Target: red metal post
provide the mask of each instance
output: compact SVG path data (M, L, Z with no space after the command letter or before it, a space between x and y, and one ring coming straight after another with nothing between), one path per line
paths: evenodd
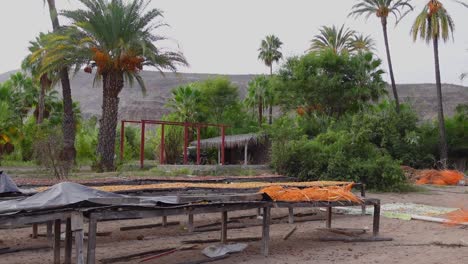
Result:
M183 151L184 158L183 156L184 161L183 162L185 166L188 162L187 148L188 142L188 126L186 122L184 125L184 153Z
M200 156L201 152L200 145L200 139L201 137L200 132L200 128L201 127L197 126L197 165L200 165Z
M140 152L140 166L142 170L144 167L144 156L145 138L145 121L142 121L141 124L141 135Z
M161 126L161 135L160 152L160 164L164 164L165 147L165 132L164 130L165 126L163 123Z
M124 156L124 146L125 140L124 142L125 136L125 122L123 119L121 122L121 130L120 147L120 160L122 163Z
M221 129L221 135L222 133L221 138L222 138L221 143L221 164L224 165L225 163L225 126L222 126Z

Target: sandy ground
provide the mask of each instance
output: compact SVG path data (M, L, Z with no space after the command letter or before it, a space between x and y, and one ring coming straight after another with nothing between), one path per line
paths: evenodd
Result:
M320 236L330 236L330 234L315 230L325 226L324 221L314 221L291 224L286 223L287 219L275 221L271 228L270 256L266 258L260 254L260 241L248 243L248 248L241 253L235 254L226 259L214 263L224 263L228 264L247 263L283 264L290 263L348 263L352 264L373 263L450 264L468 264L468 247L453 247L430 245L434 242L459 244L462 240L468 242L468 228L450 227L435 223L381 218L381 237L392 237L395 241L383 242L350 243L338 242L320 242L315 239ZM99 223L98 232L112 232L111 236L97 238L97 260L146 251L179 246L182 240L219 238L219 232L212 232L188 234L184 227L187 217L179 217L170 217L168 221L181 221L181 225L168 227L129 231L120 231L118 227L144 224L157 223L160 219L137 220ZM381 198L382 203L409 202L436 206L457 207L468 205L468 187L451 187L449 188L434 188L427 192L403 194L368 194L369 197ZM33 241L30 237L31 228L12 230L0 230L0 247L21 247L35 245L47 245L47 240L42 237ZM35 263L52 263L52 250L13 253L0 255L0 263L16 264ZM202 249L210 244L204 244L193 250L175 253L144 263L181 263L205 258L201 253ZM372 216L334 215L333 227L355 228L372 227ZM261 226L257 226L244 229L228 229L228 238L251 237L261 237ZM195 226L220 220L220 214L195 215ZM280 209L272 209L272 217L285 215L287 211ZM282 238L296 225L298 230L286 241ZM255 211L231 212L229 216L250 215ZM247 223L260 223L261 219L241 220ZM315 216L308 216L308 219L323 218L321 211ZM297 210L294 212L312 212L312 209ZM45 233L45 226L40 226L39 233ZM141 259L132 261L120 263L138 263Z

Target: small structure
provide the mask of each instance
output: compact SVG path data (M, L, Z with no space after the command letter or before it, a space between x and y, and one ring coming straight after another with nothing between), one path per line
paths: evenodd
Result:
M245 165L249 165L249 159L254 164L262 164L268 161L268 143L265 136L252 133L248 134L232 135L224 136L224 141L225 161L230 164L238 164L241 162ZM199 145L201 149L218 149L218 159L219 161L223 147L223 137L215 137L207 139L200 140ZM191 142L191 146L197 146L198 142L196 141Z

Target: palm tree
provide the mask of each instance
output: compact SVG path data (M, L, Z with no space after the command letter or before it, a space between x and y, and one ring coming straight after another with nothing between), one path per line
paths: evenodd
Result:
M257 77L249 82L248 87L248 92L247 97L245 102L248 106L253 107L257 107L258 111L258 121L260 126L263 121L263 111L266 103L267 89L269 79L263 75Z
M366 36L362 34L356 33L351 37L350 48L350 52L371 52L375 50L375 42L370 36Z
M278 62L283 56L280 50L283 44L277 36L273 35L268 35L263 41L262 39L261 45L258 51L259 51L258 59L263 61L266 66L270 68L270 78L273 74L273 70L272 66L274 62ZM273 107L271 104L269 107L269 124L273 123L272 122L272 117ZM260 121L262 118L262 116L259 116Z
M172 91L172 97L168 103L168 107L173 109L180 121L187 122L198 122L201 114L201 105L202 99L201 92L196 88L191 85L184 86L180 86Z
M348 15L357 17L358 16L365 15L366 19L374 14L380 19L383 31L390 77L391 81L392 89L394 97L396 104L396 111L399 112L400 110L400 105L393 69L388 38L387 26L388 20L388 15L393 14L397 20L396 23L397 23L411 11L413 10L413 6L410 3L411 0L360 0L360 2L352 7L352 12ZM407 10L403 12L406 8Z
M421 13L417 17L412 27L411 32L414 42L419 38L425 40L429 45L432 40L432 42L434 53L435 66L436 88L437 92L438 104L439 142L440 159L443 169L447 167L448 151L445 128L441 82L439 59L439 40L447 42L451 34L453 39L454 23L451 17L440 1L436 0L430 0L424 7Z
M313 38L309 50L310 51L320 52L326 50L332 50L336 54L340 54L344 52L349 52L352 48L352 39L356 33L355 31L345 27L343 24L339 29L335 25L331 26L321 26L320 33Z
M61 156L64 161L70 164L74 162L76 154L75 144L76 130L75 123L75 119L73 111L73 102L71 94L71 88L69 76L67 67L63 67L58 69L61 82L64 111L63 112L63 121L62 125L63 135L63 152ZM60 28L57 9L56 10L55 0L47 0L51 20L54 32L57 32Z
M46 93L52 86L53 82L52 80L56 81L58 77L58 72L42 73L41 74L42 60L45 55L45 48L46 42L44 33L40 33L38 37L36 37L35 41L30 42L31 46L29 48L30 54L24 59L22 64L22 68L30 72L36 83L39 83L40 87L40 91L38 100L37 113L36 123L41 124L44 118L45 104L45 99Z
M181 53L165 51L155 46L154 42L165 38L154 34L153 31L165 25L154 21L162 17L161 11L157 9L146 10L148 3L143 0L136 0L128 3L122 0L79 0L85 8L74 11L65 11L61 14L69 19L71 24L67 29L51 36L54 44L48 51L45 60L45 64L52 68L74 66L76 71L80 70L81 66L85 66L85 72L91 73L93 68L97 68L95 77L95 81L102 81L103 93L102 116L101 114L97 151L99 159L98 167L102 170L107 171L115 170L114 159L116 130L118 114L119 94L127 81L131 86L135 79L145 92L144 82L139 73L144 66L152 66L160 71L165 70L176 71L178 65L188 65L185 59Z

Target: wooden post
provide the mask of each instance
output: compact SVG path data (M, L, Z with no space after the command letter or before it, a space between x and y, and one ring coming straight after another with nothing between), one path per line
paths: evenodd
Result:
M160 164L164 164L165 148L165 126L163 123L161 126L161 135L160 152Z
M125 133L125 122L123 119L121 122L121 129L120 146L120 161L122 162L124 157L124 153Z
M167 216L162 216L162 227L167 227Z
M32 227L32 237L33 239L37 239L38 235L38 224L33 224Z
M263 217L262 236L262 252L265 257L267 257L269 254L269 243L270 237L269 239L270 217L270 207L264 207L263 210Z
M326 220L326 228L331 228L332 216L332 207L327 207L326 215L327 213Z
M201 147L200 141L201 137L200 132L200 128L201 127L197 126L197 165L200 165L201 161L201 151L200 147Z
M374 203L374 207L373 224L373 236L378 236L379 232L380 220L380 203L376 203L375 205Z
M221 135L222 133L221 138L221 165L224 165L225 163L225 126L222 126L221 129Z
M221 242L222 244L226 244L227 242L227 229L228 215L227 211L223 211L221 215Z
M47 229L47 239L49 243L49 245L53 246L53 230L52 232L53 226L53 221L48 221L46 225Z
M188 140L188 127L187 123L184 123L184 143L183 156L184 162L183 160L184 165L187 165L188 163L188 156L187 152Z
M247 166L248 164L248 143L245 144L244 155L244 165Z
M143 169L144 167L144 156L145 138L145 121L142 120L141 123L141 134L140 151L140 168Z
M220 148L218 148L218 165L221 164L221 157L220 152Z
M65 264L71 264L72 256L72 235L71 222L71 218L67 218L66 222L66 226L65 235L66 235L65 240Z
M88 239L88 243L87 260L87 264L94 264L95 262L95 258L96 240L97 224L97 220L91 215L89 218L89 222Z
M194 215L190 213L188 215L188 219L187 228L189 233L193 233L194 229Z
M54 264L60 264L60 252L61 234L61 221L60 219L56 219L54 223L54 248L53 246L54 252Z
M361 184L361 197L364 197L362 198L366 197L365 188L365 184ZM364 215L366 214L366 206L364 202L361 206L361 214Z
M288 220L289 224L293 224L294 222L294 211L293 207L289 207L288 210L289 211Z
M76 263L79 264L84 264L83 243L84 238L83 225L83 218L82 214L81 214L76 213L71 216L71 229L74 234L75 238L76 259Z

